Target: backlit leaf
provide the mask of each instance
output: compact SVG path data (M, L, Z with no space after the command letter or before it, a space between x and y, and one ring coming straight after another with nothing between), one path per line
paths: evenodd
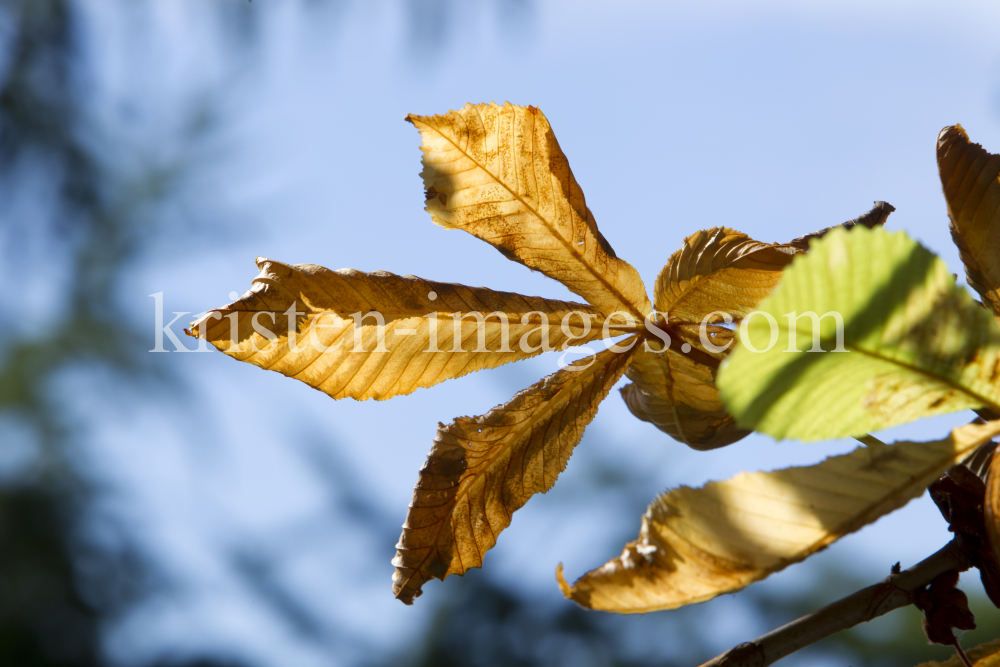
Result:
M633 415L654 425L677 440L699 450L713 449L733 443L748 435L751 431L739 428L722 403L715 385L715 376L720 361L726 353L708 352L701 347L696 333L691 337L689 329L674 330L671 347L660 352L638 351L626 371L626 375L632 382L621 389L622 396ZM713 344L723 346L733 341L733 331L713 326ZM679 348L685 343L692 346L686 354ZM701 353L696 359L691 352Z
M538 108L490 104L467 105L461 110L437 116L406 116L422 133L423 177L426 193L426 208L435 222L443 227L461 229L495 246L505 256L557 280L608 316L615 311L628 312L640 322L652 310L641 278L632 266L618 258L600 231L545 116Z
M298 379L336 398L384 399L469 373L540 354L543 331L551 347L559 350L566 344L578 345L601 337L604 318L590 306L378 272L368 273L346 269L335 271L312 265L289 265L259 258L260 273L250 290L235 302L207 314L192 326L193 334L204 338L233 358ZM503 313L508 322L506 341L501 317L495 313ZM608 326L609 335L620 335L624 331ZM484 317L481 327L474 314ZM457 327L455 316L463 317Z
M782 271L799 251L787 246L763 243L754 240L745 234L731 229L719 227L696 232L687 238L682 249L674 253L657 278L655 289L656 311L668 313L668 322L700 323L703 318L716 311L728 313L735 319L740 319L771 293L781 280ZM721 322L721 315L715 315L710 322Z
M979 145L971 143L967 134L960 124L942 129L938 137L937 152L938 167L950 218L952 235L965 265L968 282L979 294L1000 322L1000 155L990 154Z
M565 467L586 426L593 420L599 405L623 372L639 342L636 337L621 343L621 352L610 349L577 361L514 396L510 401L479 417L461 417L446 426L441 424L427 460L421 470L393 564L396 568L392 584L396 597L408 604L420 594L422 585L432 578L442 579L482 565L485 552L494 546L498 535L510 524L511 516L535 494L547 492Z
M1000 329L955 281L944 262L904 234L856 227L850 232L838 228L812 244L811 250L788 267L780 288L759 306L760 313L743 321L738 348L720 369L719 384L724 402L741 425L781 438L812 440L858 435L932 415L981 406L1000 410ZM810 311L819 322L816 340Z
M1000 422L962 426L941 441L874 444L846 455L831 457L816 465L769 472L741 473L727 481L710 483L699 489L681 487L663 494L650 505L642 520L638 539L626 545L622 555L583 576L571 588L556 571L564 594L585 607L623 613L642 613L700 602L740 589L810 555L921 495L928 484L1000 431Z
M633 383L622 389L623 398L634 415L696 449L711 449L730 444L746 436L750 431L738 427L719 399L715 378L720 363L732 347L732 330L709 324L705 328L706 341L701 340L701 322L721 322L724 313L738 321L769 294L781 280L782 271L798 250L784 246L760 243L737 231L725 228L714 228L697 232L685 239L684 247L673 254L657 279L655 291L656 310L666 317L659 323L671 336L671 346L660 352L640 351L625 373Z

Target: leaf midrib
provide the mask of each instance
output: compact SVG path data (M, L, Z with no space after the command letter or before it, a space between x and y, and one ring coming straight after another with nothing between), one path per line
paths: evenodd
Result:
M504 188L538 219L546 229L558 239L563 245L605 288L620 304L625 305L628 310L640 320L645 319L640 311L616 288L581 255L574 245L563 237L535 208L497 176L462 148L453 140L436 127L424 121L425 126L432 130L449 143L457 150L479 168L489 175L493 180ZM534 138L535 130L535 120L533 120L532 134ZM571 205L567 202L568 207L573 210ZM534 150L531 155L534 159ZM536 189L538 184L536 178Z
M981 395L968 387L957 383L949 378L939 376L917 366L867 350L845 339L843 343L844 347L860 353L868 357L889 363L959 391L989 407L1000 410L1000 403L994 400ZM817 339L822 343L831 343L836 346L837 341L821 335ZM812 336L813 332L805 332L796 328L794 333ZM789 327L781 327L785 332L792 332ZM824 350L823 354L831 354L836 352L828 352ZM810 352L801 352L805 355Z
M912 491L917 481L913 480L903 486L888 490L886 494L868 504L863 512L855 515L837 526L835 530L828 530L822 538L810 544L790 559L781 559L773 566L755 570L740 588L727 590L705 596L692 596L666 609L670 609L706 601L729 593L733 593L793 564L800 562L839 539L873 523L861 519L870 515L878 508L897 501L908 489ZM972 451L982 443L976 440L969 440L973 443L961 448L954 447L942 457L933 459L935 465L926 465L924 471L943 467L950 461L960 460L962 456ZM733 560L705 550L671 527L668 522L661 522L665 530L684 542L691 548L707 555L712 559L724 558L731 563L743 564ZM649 605L639 608L631 608L626 613L644 613L665 609L663 606ZM677 548L670 544L671 548L677 553Z
M688 287L681 289L677 295L663 311L668 312L690 297L696 292L700 291L706 287L706 283L721 279L720 273L732 268L734 264L758 252L771 248L784 247L779 244L767 244L755 241L746 236L746 239L760 245L729 261L724 265L707 274L694 274L686 279L689 283ZM672 285L678 282L672 279L668 282ZM725 250L725 246L720 246L719 251ZM678 280L685 280L683 277Z
M467 499L472 488L476 486L475 481L484 478L486 474L495 464L499 455L503 452L511 449L514 443L519 441L520 435L527 431L530 432L551 410L544 410L537 413L520 425L515 432L506 434L501 440L501 444L495 448L491 447L489 460L484 469L473 475L474 481L465 485L464 489L459 490L450 502L451 506L447 516L438 522L439 526L433 543L435 551L428 553L413 570L417 572L422 572L422 568L431 557L431 553L436 553L442 531L445 525L450 523L454 515L454 508L458 506L461 500ZM583 381L591 377L599 370L605 370L609 364L599 365L595 363L575 377L580 379L576 382L566 382L547 403L548 407L558 405L564 394L581 385ZM626 354L634 354L635 347L640 341L636 338L632 348ZM492 524L488 522L495 541L497 537ZM509 523L512 512L507 512ZM407 583L414 577L407 578ZM480 561L484 554L480 553ZM480 546L476 544L477 552ZM609 357L613 360L616 357Z

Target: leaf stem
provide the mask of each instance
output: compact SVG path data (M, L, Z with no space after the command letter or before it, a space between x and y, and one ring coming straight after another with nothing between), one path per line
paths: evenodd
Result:
M962 535L958 535L942 549L910 568L897 574L893 574L883 581L858 591L827 606L776 629L750 642L743 643L705 663L699 667L765 667L801 649L836 633L913 603L915 592L927 585L938 575L951 570L964 571L972 567Z

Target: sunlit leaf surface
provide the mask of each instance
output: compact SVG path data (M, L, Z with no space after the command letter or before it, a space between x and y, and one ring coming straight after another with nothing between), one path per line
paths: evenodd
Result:
M260 274L240 300L211 312L192 325L193 334L203 337L231 357L298 379L336 398L384 399L469 373L540 354L543 332L551 348L560 349L567 343L575 345L602 337L604 317L590 306L380 272L368 273L346 269L335 271L312 265L290 265L259 259ZM621 322L613 322L608 335L619 335Z
M421 133L427 209L435 223L444 227L462 229L496 247L505 256L557 280L608 316L615 311L628 312L640 322L652 310L642 281L633 266L618 258L601 233L544 114L538 108L490 104L471 105L439 116L407 116Z
M620 344L629 351L606 350L596 355L579 360L515 395L510 401L478 417L461 417L446 425L440 425L428 459L421 470L393 564L397 567L392 581L396 597L409 604L420 594L422 585L432 578L442 579L482 565L485 553L495 545L498 534L510 524L511 516L535 494L547 492L565 467L586 426L594 419L599 404L621 376L639 342L635 337Z
M658 497L643 516L638 540L628 543L620 556L586 574L570 587L557 572L564 595L586 607L623 613L639 613L679 607L738 590L808 556L921 495L928 484L1000 431L1000 421L963 426L941 441L923 442L874 443L815 465L770 472L742 473L726 481L710 483L698 489L680 487Z
M746 321L746 338L741 327L740 344L720 370L719 384L724 402L741 425L781 438L812 440L858 435L900 424L922 417L982 406L1000 410L1000 332L989 315L972 300L940 259L903 233L857 227L848 232L838 228L813 244L809 252L796 259L786 272L781 287L759 306L760 313ZM816 327L808 312L820 321Z
M758 242L740 232L725 227L699 231L685 239L684 247L673 254L656 281L655 304L663 327L671 336L671 346L657 351L641 350L625 373L633 383L622 388L622 394L631 412L640 419L651 423L678 440L696 449L711 449L730 444L748 435L750 431L738 427L721 402L714 380L720 363L732 350L732 331L716 324L726 316L738 321L769 294L781 280L782 271L791 261L797 249ZM701 325L706 323L703 342Z

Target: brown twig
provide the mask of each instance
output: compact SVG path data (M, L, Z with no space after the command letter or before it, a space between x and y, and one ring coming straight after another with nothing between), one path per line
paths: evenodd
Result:
M765 667L801 649L836 633L913 603L916 592L923 589L937 576L950 570L965 571L971 567L971 560L965 553L962 535L958 535L942 549L910 568L897 574L892 574L884 581L856 592L817 611L802 617L749 642L741 644L705 663L700 667Z

